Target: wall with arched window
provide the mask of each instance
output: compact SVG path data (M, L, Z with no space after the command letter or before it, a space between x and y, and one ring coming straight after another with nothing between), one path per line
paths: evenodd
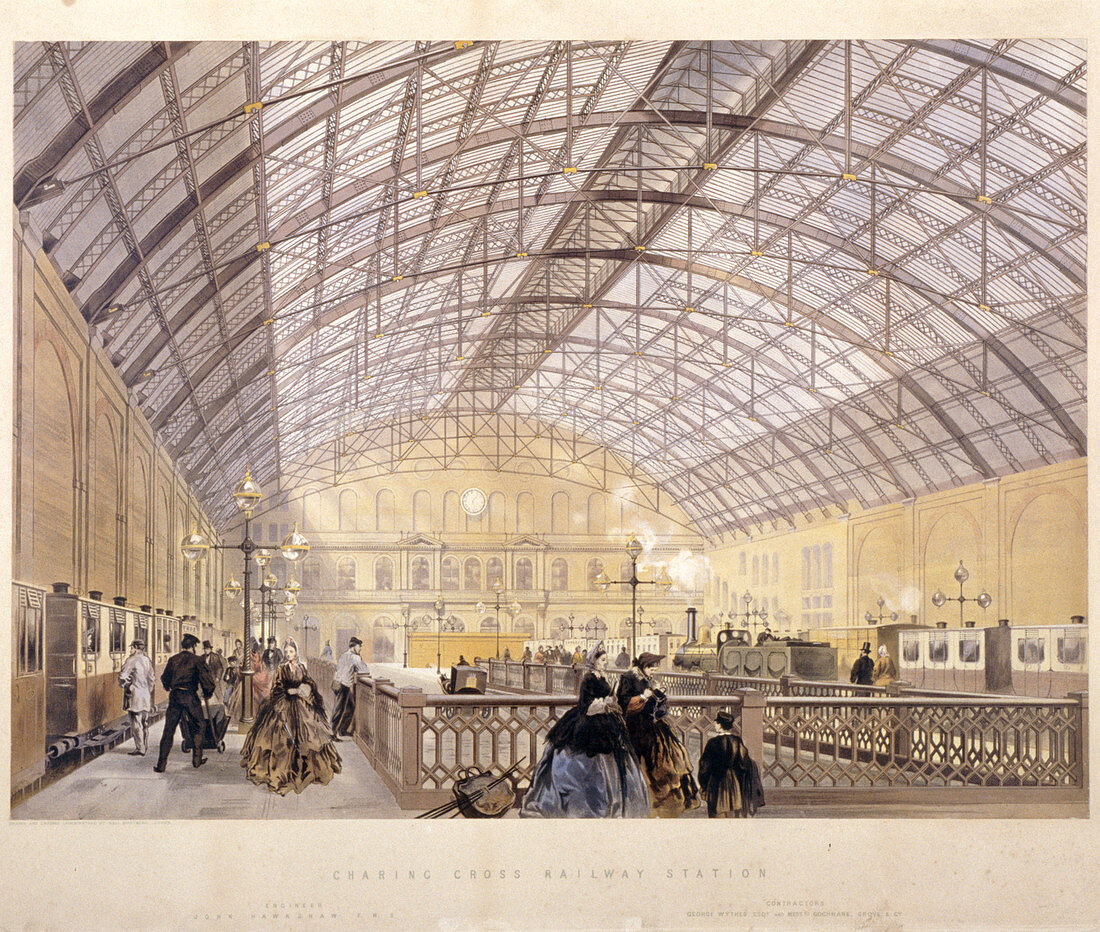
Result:
M571 529L571 505L569 493L560 491L553 494L551 501L551 533L556 534L569 534Z
M530 559L523 557L516 560L515 567L515 588L522 590L529 590L534 588L533 571L532 563Z
M503 561L497 557L490 557L486 564L486 588L492 588L497 581L504 585L503 570Z
M338 526L341 531L353 531L358 529L358 498L356 492L350 489L340 491L338 510Z
M551 591L566 591L569 587L569 571L568 562L563 558L557 558L552 561L551 568Z
M463 513L461 509L459 493L453 490L447 490L443 497L443 513L442 528L443 532L462 532L465 528L465 523L463 519Z
M481 561L475 557L468 557L464 563L463 582L463 588L466 590L480 590L483 588L482 583L482 568Z
M441 563L441 576L440 585L443 590L458 590L460 587L460 567L459 560L453 556L445 556Z
M429 559L425 556L419 555L412 558L410 562L410 580L411 588L417 590L424 590L432 588L431 575L431 565Z
M431 499L430 492L422 489L415 492L412 499L413 525L412 531L416 532L427 533L432 530Z
M375 589L381 591L391 591L394 587L394 564L392 559L387 556L381 556L376 559L374 568L375 580Z
M588 496L587 509L587 532L591 535L602 535L606 533L606 518L605 499L603 493L593 493Z
M590 590L596 590L599 588L596 582L597 577L605 570L601 559L595 558L588 562L586 569L586 574L587 588Z
M395 531L395 495L390 489L381 489L376 496L376 531Z
M348 556L342 556L337 563L337 588L343 590L353 590L357 588L356 581L356 572L357 568L355 558Z
M487 511L488 515L488 529L490 533L506 533L506 500L504 494L500 492L494 492L489 495Z
M535 530L534 507L534 496L528 492L521 492L517 498L516 512L517 516L517 533L524 534L532 534Z

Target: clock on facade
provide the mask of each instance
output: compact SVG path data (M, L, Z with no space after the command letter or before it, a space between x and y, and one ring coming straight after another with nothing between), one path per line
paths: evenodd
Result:
M466 513L471 516L476 516L481 514L485 509L487 505L487 498L484 492L478 488L469 488L462 493L460 497L460 502L461 506Z

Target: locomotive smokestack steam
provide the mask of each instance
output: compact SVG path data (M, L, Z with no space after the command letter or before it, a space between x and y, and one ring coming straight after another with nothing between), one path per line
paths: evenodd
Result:
M697 639L696 622L696 610L693 606L686 609L687 621L687 638L689 642L693 642Z

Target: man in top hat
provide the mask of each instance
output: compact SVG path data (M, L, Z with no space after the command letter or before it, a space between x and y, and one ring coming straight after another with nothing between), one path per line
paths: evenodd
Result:
M355 708L355 698L354 683L359 674L369 674L368 668L361 658L362 641L357 637L352 636L349 641L349 648L339 657L334 675L332 685L335 695L335 701L331 721L335 740L342 740L342 736L350 736Z
M215 684L216 692L222 683L225 670L225 662L220 653L215 653L212 644L209 640L204 640L202 644L204 655L203 659L210 670Z
M702 793L707 803L708 818L739 818L752 816L764 803L763 789L757 765L751 758L740 736L735 729L733 715L726 709L716 715L717 735L709 740L699 760L699 781Z
M870 657L871 647L870 642L864 642L860 655L853 665L850 676L850 683L860 685L872 685L874 664Z
M192 765L197 768L207 761L202 753L204 717L197 693L199 689L207 700L214 693L214 682L207 663L195 652L200 640L191 633L183 635L180 652L169 658L161 677L162 684L169 694L169 699L159 751L158 761L153 770L163 774L174 741L177 725L181 727L185 737L192 748Z

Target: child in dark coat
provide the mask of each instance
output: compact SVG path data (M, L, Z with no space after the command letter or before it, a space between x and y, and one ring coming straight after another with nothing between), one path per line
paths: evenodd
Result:
M715 718L720 733L709 740L699 760L699 782L703 795L707 802L708 818L740 818L753 816L765 802L758 766L751 758L739 735L734 732L734 718L728 711L720 711Z

